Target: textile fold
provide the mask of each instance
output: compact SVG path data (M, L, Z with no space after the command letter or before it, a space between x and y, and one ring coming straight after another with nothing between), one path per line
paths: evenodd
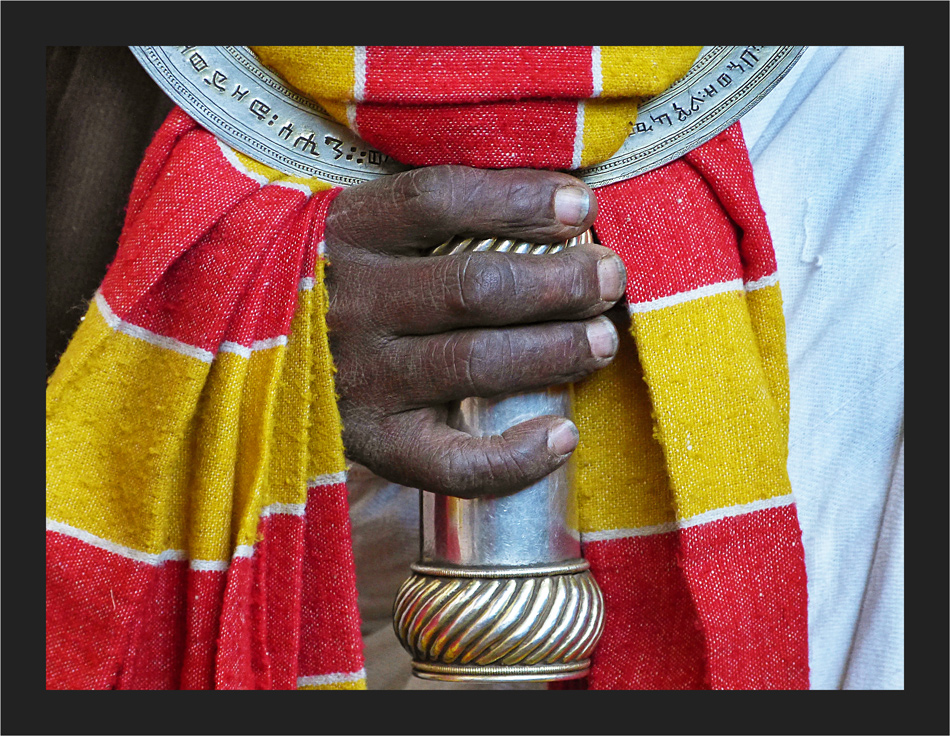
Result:
M136 178L116 259L47 386L47 686L54 688L355 688L364 687L343 455L325 322L323 220L336 190L283 177L233 153L176 108L156 136Z

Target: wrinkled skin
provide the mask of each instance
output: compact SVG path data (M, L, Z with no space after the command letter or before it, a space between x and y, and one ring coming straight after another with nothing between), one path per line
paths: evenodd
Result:
M627 279L619 257L595 243L544 256L483 253L428 257L428 250L457 234L502 236L542 243L566 239L589 229L596 215L596 200L585 184L566 174L528 170L487 171L458 166L438 166L387 177L344 190L331 204L326 223L327 283L330 299L328 322L347 455L388 480L438 493L467 498L511 493L536 482L567 461L579 438L575 426L563 417L543 416L515 426L498 436L476 438L447 426L447 403L471 396L490 397L576 381L609 363L617 349L617 330L603 314L621 298Z

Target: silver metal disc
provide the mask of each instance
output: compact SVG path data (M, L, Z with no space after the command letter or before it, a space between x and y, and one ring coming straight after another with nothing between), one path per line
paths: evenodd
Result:
M130 49L152 78L187 114L229 146L288 175L317 178L341 186L350 186L410 168L373 148L262 65L246 46L134 46ZM597 187L627 179L674 160L718 134L741 117L779 82L805 50L803 46L705 46L690 71L662 94L648 101L639 109L635 129L617 153L605 162L573 172L590 185Z

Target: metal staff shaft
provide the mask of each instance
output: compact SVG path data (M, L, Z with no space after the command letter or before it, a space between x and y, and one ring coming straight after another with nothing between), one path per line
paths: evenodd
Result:
M590 655L603 629L602 595L581 556L572 465L570 461L544 479L513 495L491 498L461 499L421 491L421 555L394 602L394 629L404 647L412 654L414 675L430 679L498 682L569 679L584 676L589 669ZM451 407L450 425L476 436L492 436L533 417L552 414L572 417L572 387L567 385L495 399L469 398ZM434 250L433 255L486 250L537 254L554 253L592 239L589 233L553 246L498 239L454 239Z

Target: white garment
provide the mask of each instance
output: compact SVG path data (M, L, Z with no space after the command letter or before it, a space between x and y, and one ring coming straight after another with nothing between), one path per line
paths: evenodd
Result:
M814 689L852 688L903 689L903 296L904 257L903 198L903 48L810 48L779 86L742 120L759 194L774 241L786 319L791 395L788 469L802 527L808 579L811 684Z
M774 242L785 309L791 387L789 473L798 504L808 575L811 688L903 689L903 50L899 48L843 48L811 47L776 89L742 119L757 186ZM375 689L456 688L460 685L420 681L409 674L409 656L398 646L390 622L392 599L418 553L418 494L355 468L349 480L357 573L366 648L368 687Z

